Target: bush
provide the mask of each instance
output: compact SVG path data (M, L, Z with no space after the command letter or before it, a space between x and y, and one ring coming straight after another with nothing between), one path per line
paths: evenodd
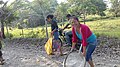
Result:
M98 38L100 35L99 33L95 33L95 34Z
M7 38L12 38L13 36L13 34L12 33L8 33L6 34L5 34Z
M23 29L23 28L19 23L18 25L18 29Z

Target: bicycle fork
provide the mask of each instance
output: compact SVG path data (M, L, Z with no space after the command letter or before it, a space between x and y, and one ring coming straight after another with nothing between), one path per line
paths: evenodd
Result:
M81 55L82 55L81 51L82 49L82 43L79 49L80 56ZM85 59L84 66L85 67L86 67L86 59L85 58L87 57L83 57L84 61Z

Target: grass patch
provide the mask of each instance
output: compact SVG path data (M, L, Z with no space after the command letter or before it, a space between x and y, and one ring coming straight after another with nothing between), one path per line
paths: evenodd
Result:
M94 31L97 35L100 34L98 35L103 35L107 36L120 38L120 19L118 18L114 18L116 19L111 19L99 20L85 23L93 30L93 33Z
M108 18L110 19L106 19L93 21L86 22L86 26L87 24L93 32L98 36L104 35L105 36L115 37L120 38L120 18ZM9 30L9 35L10 35L9 37L6 31L6 27L5 29L5 33L7 37L17 38L21 37L30 38L42 38L46 37L46 35L45 26L41 26L43 27L31 28L26 29L28 28L23 29L23 33L22 34L22 29L12 28L12 30ZM48 32L49 34L51 30L50 25L49 23L48 25ZM58 23L58 25L61 29L61 23ZM66 26L66 21L65 24Z
M8 38L9 37L12 35L11 39L12 38L21 38L19 37L24 38L42 38L46 37L45 30L45 28L37 27L39 28L30 28L26 29L28 28L23 29L23 31L22 33L22 29L12 28L14 30L9 30L9 31L8 35L6 30L5 29L5 34ZM48 26L48 31L50 29Z

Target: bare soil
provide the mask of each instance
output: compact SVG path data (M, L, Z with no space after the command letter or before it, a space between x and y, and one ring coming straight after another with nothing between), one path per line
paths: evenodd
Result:
M61 57L53 55L49 56L47 55L44 49L44 45L47 40L48 39L43 39L27 38L17 38L15 39L6 39L4 40L5 44L4 46L3 44L3 49L2 49L4 60L5 58L5 64L0 66L1 67L62 67L62 64L65 57L65 55L63 56L59 56ZM95 64L95 67L120 67L120 39L115 38L111 38L102 36L98 38L100 43L95 50L93 54L93 60ZM70 47L63 47L67 49L65 50L68 51Z

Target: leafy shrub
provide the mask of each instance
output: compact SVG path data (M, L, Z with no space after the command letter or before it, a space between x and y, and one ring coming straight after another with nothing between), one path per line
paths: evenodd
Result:
M12 38L13 36L13 34L11 33L7 33L4 35L8 38Z

